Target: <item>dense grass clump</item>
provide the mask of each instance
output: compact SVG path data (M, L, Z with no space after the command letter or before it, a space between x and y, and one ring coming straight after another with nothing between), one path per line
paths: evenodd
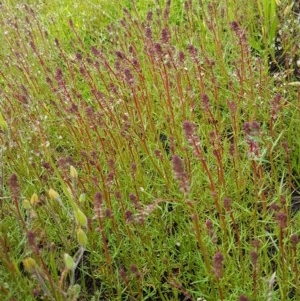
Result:
M297 42L300 33L299 8L290 1L253 1L233 0L211 1L91 1L66 1L49 4L1 4L1 27L0 70L1 99L0 103L1 153L0 292L1 300L66 300L269 300L299 300L299 219L300 145L297 137L300 130L299 49Z

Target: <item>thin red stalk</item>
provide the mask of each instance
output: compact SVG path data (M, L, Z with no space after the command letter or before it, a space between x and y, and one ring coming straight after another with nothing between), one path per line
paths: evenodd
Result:
M225 233L226 225L225 220L223 215L221 206L219 202L218 197L217 191L210 171L207 165L205 158L204 158L201 150L198 145L197 146L194 140L192 140L192 144L193 148L196 153L197 157L199 158L206 173L209 179L211 193L214 200L215 205L221 222L221 226L224 233Z
M106 262L109 266L110 270L113 271L112 267L112 263L108 248L107 239L105 235L104 230L103 222L100 210L100 208L95 209L97 217L99 226L99 230L101 234L102 241L105 254Z

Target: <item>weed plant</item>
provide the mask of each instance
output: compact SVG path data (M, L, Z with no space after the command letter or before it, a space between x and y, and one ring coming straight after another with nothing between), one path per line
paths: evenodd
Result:
M96 1L41 4L2 3L0 23L1 28L0 73L1 97L0 101L1 153L0 292L1 300L212 300L300 300L299 269L299 192L300 167L299 119L300 91L297 76L297 36L300 30L290 1L249 1L237 0L205 1L170 1ZM275 41L279 24L293 24L280 27L281 47L290 55L285 65L277 61ZM271 72L270 63L277 65L276 74Z

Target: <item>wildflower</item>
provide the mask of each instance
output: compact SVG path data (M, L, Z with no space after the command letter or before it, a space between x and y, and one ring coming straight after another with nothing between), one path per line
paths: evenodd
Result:
M276 217L278 224L280 228L286 228L287 226L287 215L284 213L283 212L279 212Z
M292 234L290 238L291 241L293 245L297 245L299 243L300 239L299 235L295 234Z
M221 252L217 252L214 256L213 261L214 272L216 277L218 280L222 277L222 273L223 265L224 258Z
M16 197L20 194L19 193L20 189L17 176L16 174L12 174L12 176L10 178L9 185L10 183L10 188L15 198Z
M134 221L134 217L132 212L128 210L126 210L125 215L125 219L127 223L133 222Z
M150 27L148 25L145 30L145 35L147 39L152 40L152 31Z
M125 79L128 85L129 84L130 86L134 84L135 80L134 77L131 72L127 67L124 71Z
M239 297L239 301L249 301L248 297L244 296L246 295L242 295Z
M154 45L154 49L156 53L156 54L161 55L163 51L162 52L162 48L160 44L159 43L155 43Z
M195 126L194 124L188 121L184 121L183 124L183 129L186 137L188 141L192 138L193 134L194 134Z
M36 244L35 243L35 236L34 232L30 231L28 231L27 235L27 239L30 246L34 248L35 248Z
M191 43L188 47L188 51L189 51L191 57L195 60L197 57L197 50Z
M152 11L148 11L147 14L146 20L149 22L151 22L153 17L153 12Z
M175 155L172 157L173 169L174 174L175 178L179 181L180 190L186 193L190 192L189 191L189 187L188 178L186 173L184 170L184 168L182 160L179 156Z
M102 203L102 195L100 191L96 193L94 197L94 204L95 210L100 210Z
M163 28L163 29L161 33L161 40L163 44L167 44L169 42L171 35L168 27L167 27Z
M243 129L244 131L247 136L257 136L259 132L260 128L260 126L258 122L257 121L254 121L250 122L245 122L243 126Z
M225 209L229 211L231 207L231 202L232 202L230 198L229 197L225 197L223 201L224 207Z
M183 51L180 51L178 54L178 59L180 63L183 63L185 59L185 55Z
M250 255L251 261L254 266L257 264L258 257L258 253L255 251L251 251Z
M203 109L206 111L210 110L209 109L209 99L207 95L205 94L203 94L202 97L202 101Z

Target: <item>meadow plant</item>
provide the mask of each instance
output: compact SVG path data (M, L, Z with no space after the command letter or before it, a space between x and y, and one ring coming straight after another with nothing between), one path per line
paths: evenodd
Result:
M278 58L273 47L280 20L285 24L287 16L297 18L290 1L252 1L235 0L213 1L138 1L103 2L104 12L96 1L72 5L66 0L65 6L9 4L1 3L0 21L2 45L0 49L0 81L1 85L0 114L1 161L0 170L0 256L0 300L18 300L20 295L25 300L227 300L299 300L299 219L300 145L296 138L300 130L299 115L300 95L297 64L277 64L276 75L270 64ZM299 32L298 23L293 21L291 34L281 34L282 47L297 61L299 48L295 43L295 33ZM122 3L124 10L116 10Z

